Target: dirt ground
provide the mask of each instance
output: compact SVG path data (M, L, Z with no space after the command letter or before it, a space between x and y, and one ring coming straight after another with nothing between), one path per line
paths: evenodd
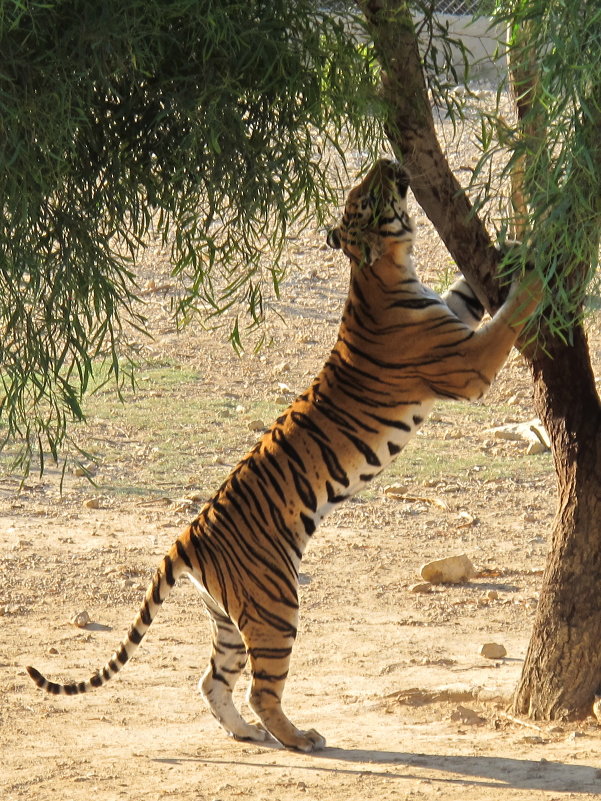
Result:
M54 679L83 679L107 660L129 625L153 570L169 544L256 437L257 418L304 388L333 343L347 283L345 260L324 249L319 232L309 232L291 242L291 257L298 265L285 284L267 328L274 344L260 353L236 357L222 334L191 327L178 334L168 316L173 287L164 257L149 250L139 271L154 340L143 345L142 355L194 373L195 381L172 386L143 381L128 411L137 403L137 422L120 423L121 407L116 399L92 415L81 442L95 444L98 464L94 487L82 477L68 475L61 495L58 472L29 477L24 486L7 474L0 481L0 797L5 801L99 801L176 798L180 801L403 799L448 799L483 801L590 799L601 794L601 730L593 718L581 724L535 724L511 719L505 711L525 655L554 509L554 478L549 454L526 456L521 445L496 441L487 429L504 422L531 418L529 374L519 358L513 357L483 405L442 405L381 485L335 512L314 537L302 565L300 629L285 695L285 710L300 728L316 727L327 738L327 749L312 756L289 752L275 745L240 743L227 738L201 703L196 686L209 655L209 628L195 591L186 581L177 585L132 662L106 688L77 698L51 697L35 689L24 670L31 663ZM469 555L479 574L467 584L434 587L427 595L411 592L424 561L460 552ZM225 399L198 429L182 427L166 438L155 419L145 419L143 403L164 400L176 416L200 399ZM436 285L448 261L417 210L419 272ZM171 438L184 456L184 467L157 476L156 467ZM507 657L491 661L479 655L481 645L492 641L505 645ZM72 614L86 610L92 621L82 630L69 623ZM400 497L384 492L393 481L404 485Z

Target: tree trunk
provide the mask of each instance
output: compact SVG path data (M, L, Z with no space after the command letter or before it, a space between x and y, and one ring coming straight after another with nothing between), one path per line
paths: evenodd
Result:
M584 332L579 326L574 332L573 344L569 345L554 341L548 354L539 353L530 363L534 380L536 409L550 435L558 483L558 507L533 630L523 671L513 702L514 712L538 719L582 718L590 713L595 694L601 689L601 592L599 586L601 573L601 413Z
M411 189L418 202L436 229L451 255L487 309L492 312L499 306L505 294L497 279L500 254L493 244L484 224L474 212L471 202L449 167L437 138L418 47L414 24L405 2L398 0L359 0L383 69L383 90L392 110L387 126L389 140L394 151L411 172Z
M601 689L601 592L598 585L601 577L601 412L583 329L575 326L572 345L554 339L545 343L545 350L532 348L526 353L534 379L536 410L549 432L558 479L559 503L537 612L524 669L513 701L514 711L539 719L578 718L589 714L595 694ZM392 146L412 172L412 191L437 230L457 264L488 309L497 308L502 294L496 278L498 259L487 232L452 173L437 140L414 29L406 4L398 0L359 0L385 72L382 84L393 109L388 130Z

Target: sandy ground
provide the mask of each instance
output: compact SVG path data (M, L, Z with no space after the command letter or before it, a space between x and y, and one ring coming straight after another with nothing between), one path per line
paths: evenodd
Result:
M531 416L528 373L514 357L476 416L456 419L454 411L442 406L411 449L399 474L408 487L404 499L390 498L381 488L338 509L315 536L302 565L300 631L285 695L285 710L300 728L316 727L327 738L327 749L311 756L227 739L204 707L195 687L209 656L209 628L194 589L185 581L176 587L133 660L107 688L78 698L53 698L35 689L24 670L31 663L53 678L84 679L108 658L131 622L153 568L193 511L199 496L206 497L257 434L239 434L225 415L205 449L187 443L186 473L165 478L165 497L158 496L131 427L122 435L112 419L90 419L90 430L122 436L120 456L101 457L96 489L72 475L59 495L58 475L30 476L23 488L9 475L0 480L0 797L5 801L110 801L117 799L220 801L242 798L273 801L431 798L484 801L589 799L601 794L601 730L593 718L578 725L538 725L510 719L505 711L525 655L554 507L554 480L549 455L516 474L515 459L527 458L510 443L492 443L486 429L504 421L509 403L517 420ZM230 396L250 418L255 404L277 392L303 390L333 343L347 281L345 263L323 249L322 240L311 232L292 245L299 268L288 281L269 329L273 347L259 355L235 356L222 336L193 327L178 335L169 321L169 267L152 251L141 266L141 280L147 282L147 310L157 336L146 349L199 372L202 397ZM420 565L434 557L466 552L480 573L470 583L413 593ZM455 459L479 453L482 461L458 474L450 458L436 476L415 478L412 470L434 442L442 447L450 438ZM446 257L430 243L423 219L416 210L423 237L417 253L422 273L434 280ZM499 455L513 460L514 472L481 479L487 460ZM502 642L508 656L494 661L478 655L483 642ZM138 494L110 490L115 477L138 477ZM87 610L93 622L81 630L68 623L73 612ZM163 389L143 385L136 400ZM174 393L173 404L184 404L191 399ZM97 494L98 509L83 505Z

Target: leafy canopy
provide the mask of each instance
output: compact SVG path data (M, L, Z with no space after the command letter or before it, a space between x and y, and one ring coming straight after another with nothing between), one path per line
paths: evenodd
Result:
M347 18L324 11L311 0L0 0L0 315L3 332L0 354L0 420L7 438L16 436L55 453L71 418L82 419L81 400L100 356L109 360L111 373L120 377L119 347L125 321L144 325L134 306L136 290L131 263L153 229L171 244L173 269L188 289L178 311L185 314L198 299L216 310L237 298L245 298L255 319L261 314L262 254L266 240L277 250L291 220L321 219L323 209L334 200L337 185L326 154L350 145L373 153L381 141L373 65L369 49L358 41ZM267 268L277 284L277 268Z
M495 114L483 123L482 138L485 154L478 177L482 177L487 160L500 153L505 155L503 175L519 185L524 203L505 210L502 228L521 227L523 235L522 259L533 264L548 286L545 324L550 332L569 340L573 325L581 319L586 292L597 273L601 227L601 7L596 0L512 0L497 3L493 18L509 34L506 49L514 85L517 113L514 120ZM491 197L490 181L483 192Z

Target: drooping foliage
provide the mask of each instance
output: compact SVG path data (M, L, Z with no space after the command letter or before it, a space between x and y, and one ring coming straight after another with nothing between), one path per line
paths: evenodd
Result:
M506 49L517 114L511 119L495 114L483 123L484 165L488 158L501 151L506 155L504 173L518 190L513 207L508 209L503 224L508 229L517 228L523 241L522 256L539 271L549 288L544 314L548 331L569 340L572 327L582 318L585 296L596 276L601 238L601 7L595 2L525 0L498 3L493 18L500 28L509 32Z
M70 418L82 418L81 400L100 357L108 358L111 371L118 375L123 322L144 325L134 306L136 291L132 266L139 248L152 230L170 244L174 275L180 276L185 291L178 311L185 313L197 300L215 311L235 299L246 299L252 318L260 317L264 242L277 249L292 219L319 218L335 196L336 175L328 166L328 153L350 146L374 152L380 142L375 77L368 47L360 42L347 14L326 12L309 0L0 0L0 319L4 331L0 344L0 424L5 435L55 451ZM277 264L266 275L277 283Z

